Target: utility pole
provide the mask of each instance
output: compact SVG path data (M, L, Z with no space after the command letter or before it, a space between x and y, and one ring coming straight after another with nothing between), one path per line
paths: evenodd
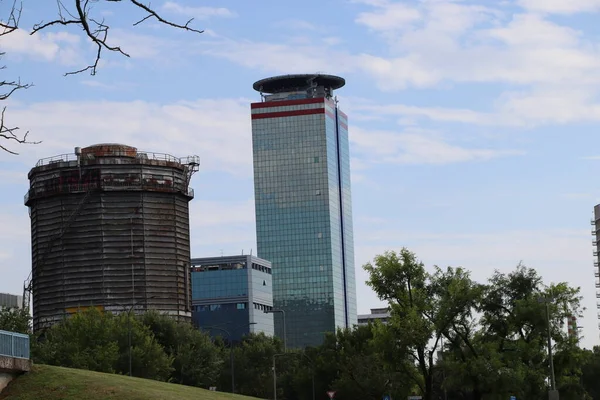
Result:
M273 356L273 367L272 365L273 373L273 399L276 400L277 400L277 387L276 378L277 380L276 373L276 357L275 359L276 354L274 355Z
M223 328L215 326L207 326L202 329L212 329L221 331L227 334L228 339L230 348L230 362L231 384L231 392L235 394L235 374L234 355L234 351L232 337L231 332ZM255 322L250 322L248 323L242 324L233 328L232 331L234 332L239 328L258 324Z
M551 388L554 392L556 389L555 372L554 368L552 348L551 341L551 327L550 320L549 301L545 301L546 309L546 314L548 334L548 352L550 365L551 377Z
M548 393L549 400L559 400L559 393L556 389L555 373L554 366L552 350L551 331L550 306L549 308L551 300L552 302L554 298L545 296L537 298L539 303L544 303L545 305L547 328L547 339L548 355L550 367L550 377L551 389Z

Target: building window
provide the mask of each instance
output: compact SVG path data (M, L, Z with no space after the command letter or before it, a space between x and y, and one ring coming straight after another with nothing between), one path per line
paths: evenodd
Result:
M240 310L246 309L246 303L237 303L236 306L237 309Z

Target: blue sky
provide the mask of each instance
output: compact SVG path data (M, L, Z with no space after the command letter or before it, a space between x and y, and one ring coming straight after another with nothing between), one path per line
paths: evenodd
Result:
M359 313L381 304L364 282L368 278L360 266L383 251L407 246L429 266L462 266L471 270L475 279L484 280L496 269L508 272L520 261L538 270L547 281L567 281L581 287L587 309L583 324L586 346L598 343L590 218L593 205L599 202L600 136L596 131L600 120L600 50L600 0L451 1L331 0L326 2L240 1L154 1L153 6L167 18L182 22L194 16L193 27L206 30L202 35L174 30L149 21L134 28L130 24L145 16L125 4L98 2L92 12L111 25L108 42L121 46L132 58L105 52L97 75L62 76L93 61L94 49L77 30L59 27L29 37L33 24L56 15L55 2L25 1L20 30L0 39L0 49L5 51L3 78L19 78L36 86L14 95L7 103L7 121L30 131L31 139L44 141L39 145L18 147L19 157L0 153L0 241L1 291L19 293L30 268L29 220L23 197L28 187L27 173L39 158L72 152L73 147L103 142L122 142L148 151L165 152L178 156L200 155L202 167L192 182L197 194L191 205L193 255L199 257L255 250L250 113L249 102L260 100L251 83L275 74L325 72L344 76L348 84L337 92L341 108L349 115Z

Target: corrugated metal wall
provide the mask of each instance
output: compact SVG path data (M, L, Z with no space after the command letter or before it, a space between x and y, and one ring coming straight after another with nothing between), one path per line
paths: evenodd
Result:
M30 208L32 241L34 330L50 325L76 310L90 306L120 312L135 305L135 310L155 309L185 319L191 318L191 289L189 272L190 252L189 216L188 202L193 196L187 186L190 174L187 166L178 163L143 159L138 155L89 160L78 167L76 162L63 162L35 167L29 174L31 189L25 201Z

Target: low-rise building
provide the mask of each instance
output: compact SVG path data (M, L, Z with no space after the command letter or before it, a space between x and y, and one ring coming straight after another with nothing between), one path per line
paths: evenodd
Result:
M391 315L388 307L384 308L377 308L371 309L371 314L358 314L358 326L366 325L377 320L385 324L389 321Z
M274 333L273 314L264 313L273 309L272 273L270 262L250 255L226 256L202 258L195 258L191 259L192 303L192 318L195 326L201 329L209 331L212 336L221 336L226 340L239 341L245 334L263 332L271 337Z
M22 308L23 304L23 298L22 296L4 293L0 293L0 308Z

